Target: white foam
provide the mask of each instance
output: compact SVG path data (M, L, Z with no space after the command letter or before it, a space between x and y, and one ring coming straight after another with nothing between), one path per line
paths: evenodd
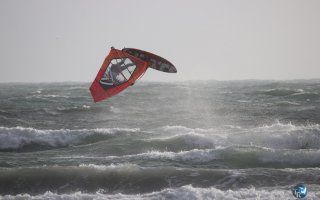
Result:
M110 108L109 108L111 112L116 113L121 113L121 109L119 108L113 107L115 106L110 106Z
M319 130L320 132L320 126L319 124L315 124L299 125L295 125L290 122L288 123L282 123L278 120L276 120L276 122L270 125L265 125L258 127L255 129L252 130L285 130L289 131L296 130L312 130L310 129Z
M253 152L255 156L254 155L252 162L256 162L257 165L265 163L273 163L286 164L288 167L294 165L300 166L302 163L306 166L313 166L320 162L320 150L277 150L266 148L256 147L241 146L237 147L227 147L216 149L195 149L188 151L173 152L169 151L151 151L144 153L128 155L118 156L108 156L104 158L103 157L99 158L113 161L125 159L144 160L168 160L181 162L205 163L209 163L216 160L231 159L235 159L233 155L241 155L245 156L247 154L251 156Z
M210 128L210 129L194 128L189 128L184 126L178 125L174 125L176 126L165 126L161 128L165 131L171 131L177 133L179 133L194 132L199 133L205 133L214 131L216 129Z
M91 107L87 105L83 105L82 108L85 109L90 109Z
M139 154L136 156L146 157L156 159L154 158L158 159L161 158L173 160L189 161L200 162L208 162L213 160L217 158L215 156L212 152L214 151L211 149L195 149L193 150L188 151L172 152L168 152L152 151L147 153Z
M41 99L56 98L65 98L67 99L71 97L63 95L49 94L42 94L41 92L30 96L27 96L26 99L34 99L32 98Z
M276 104L285 105L296 105L294 106L302 105L296 102L288 101L281 101Z
M118 156L108 156L104 158L108 160L123 159L132 159L132 158L136 160L143 159L147 160L149 159L153 160L154 159L164 159L178 161L182 161L203 162L209 162L218 158L217 154L215 154L214 149L192 149L194 150L186 151L175 152L165 151L151 151L144 153L128 155Z
M253 101L247 100L237 100L237 102L244 103L251 103Z
M54 199L73 200L87 199L104 200L141 200L152 199L187 200L185 199L200 200L237 200L241 199L252 200L268 200L291 199L295 199L292 194L291 189L292 186L268 188L244 188L236 190L221 190L214 187L204 188L198 188L191 185L187 185L177 188L168 188L161 191L154 192L143 194L124 194L120 193L116 194L104 194L104 190L99 190L95 193L88 193L78 192L67 194L59 194L51 192L47 192L43 194L33 196L29 194L25 194L11 195L0 196L1 199L8 200L24 199L25 200L50 200ZM318 199L320 198L319 186L312 186L309 190L306 198L304 198L305 200Z
M74 106L70 107L58 106L56 109L56 110L61 111L65 111L80 110L87 110L91 109L91 106L85 105L81 105L83 106Z
M42 89L39 89L35 92L32 93L41 94L42 93Z
M135 171L139 169L139 166L134 164L129 163L126 163L122 164L118 164L104 165L86 164L80 164L79 167L82 168L90 168L103 171L109 170L126 171Z

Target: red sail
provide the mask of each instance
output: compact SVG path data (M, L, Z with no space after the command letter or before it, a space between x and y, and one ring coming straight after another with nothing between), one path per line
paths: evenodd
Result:
M113 96L119 93L131 85L146 71L148 67L148 63L123 51L112 48L103 63L97 75L90 88L91 94L95 102L97 102Z

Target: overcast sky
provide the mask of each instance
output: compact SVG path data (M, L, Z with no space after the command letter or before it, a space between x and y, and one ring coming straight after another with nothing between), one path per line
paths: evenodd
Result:
M49 0L0 0L0 82L84 81L89 82L93 80L111 46L118 48L129 47L137 48L152 52L166 58L174 64L178 70L178 74L169 74L149 69L142 80L155 81L214 80L253 79L299 79L320 78L320 0L314 0L193 0Z

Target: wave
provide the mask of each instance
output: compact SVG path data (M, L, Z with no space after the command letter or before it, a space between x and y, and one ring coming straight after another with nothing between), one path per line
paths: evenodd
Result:
M46 130L40 130L32 128L16 127L12 128L0 127L0 151L10 150L21 151L31 151L39 149L47 149L59 147L66 147L75 145L88 144L106 140L113 136L116 132L119 140L109 143L105 143L101 148L110 155L133 154L141 153L152 150L177 152L195 149L212 149L220 147L241 146L254 146L273 149L291 149L295 150L304 149L320 149L320 124L295 125L291 123L284 124L276 121L276 123L257 127L247 128L236 126L232 126L208 129L192 128L181 126L168 126L146 132L148 134L123 137L123 133L133 133L142 132L138 128L116 128L94 129L68 129Z
M320 143L318 142L320 139L320 125L318 124L295 125L291 123L282 123L278 121L270 125L265 125L257 127L252 127L248 128L237 126L224 126L223 128L209 129L188 128L183 126L171 126L165 127L162 129L174 135L167 137L166 140L171 140L175 138L181 138L185 137L190 138L190 142L197 141L204 145L204 148L211 144L211 146L220 146L225 147L235 145L244 145L257 146L276 149L320 149Z
M258 93L260 94L267 95L272 97L279 98L282 100L275 105L277 105L281 106L290 105L301 105L301 102L309 101L307 102L314 101L318 101L320 94L318 91L306 91L302 89L279 88L278 88L273 89L265 90Z
M251 144L270 148L279 149L320 149L320 143L318 142L320 138L320 125L318 124L296 125L289 123L284 124L279 122L270 125L266 125L246 130L245 132L234 136L232 139L233 142L237 142L240 144Z
M302 91L304 90L300 91L302 92L298 92L291 95L292 96L295 98L300 99L308 99L306 100L310 99L308 100L313 99L317 99L319 98L319 94L320 93L316 92Z
M0 196L0 198L7 200L13 200L17 199L32 200L38 199L49 200L55 199L74 200L80 200L84 199L91 200L128 200L133 199L138 200L157 199L180 200L190 199L197 200L207 199L218 200L237 200L242 199L253 200L288 199L293 198L292 194L290 190L290 185L286 188L258 189L254 188L254 187L236 190L229 190L225 191L214 187L204 188L194 187L191 185L187 185L177 188L168 188L158 192L154 192L143 194L124 194L120 193L114 194L104 194L105 190L100 190L95 193L76 192L69 194L60 194L48 191L43 194L37 195L24 194ZM315 192L308 192L307 199L319 199L320 195ZM319 189L315 185L314 190Z
M99 152L104 155L106 154L111 154L119 155L123 154L144 152L149 149L179 151L182 149L188 150L196 148L213 148L214 146L213 140L209 139L202 134L190 133L178 135L174 135L171 137L166 137L147 139L143 137L143 135L136 134L132 137L127 134L141 132L139 128L113 128L91 129L69 129L47 130L41 130L32 128L16 127L12 128L0 127L0 151L16 151L23 152L64 147L86 144L90 144L110 139L116 136L119 140L114 141L110 143L104 143L97 147Z
M215 160L217 160L219 155L214 152L217 150L211 149L194 149L189 151L171 152L151 151L150 152L133 155L128 155L115 157L115 156L110 157L111 158L114 159L118 158L123 159L134 158L134 160L138 160L140 159L145 160L150 159L154 160L155 159L164 161L165 159L173 161L184 161L184 162L188 161L194 163L198 163L209 162ZM108 159L109 157L105 157Z
M145 141L148 141L154 143L162 143L165 145L173 144L178 145L183 148L207 148L214 147L215 145L214 138L209 137L204 134L193 132L188 132L184 134L178 134L166 137L158 137L160 138L154 137L149 139L145 139Z
M168 163L170 165L174 164L185 165L195 165L209 168L221 166L228 168L237 168L260 167L267 167L280 168L289 167L293 168L302 167L317 167L320 161L320 151L306 150L275 150L264 148L248 146L232 146L232 147L213 149L195 149L188 151L173 152L163 151L151 151L149 152L131 155L117 156L110 156L104 157L105 161L116 162L135 162L147 164L153 161L160 161L164 163Z
M69 96L64 95L52 94L42 94L41 91L39 93L29 96L26 97L26 99L44 99L59 98L63 98L68 99L71 97Z
M87 145L83 145L58 151L58 156L56 151L48 151L37 153L37 160L28 160L34 155L29 153L15 154L15 160L9 159L4 155L0 156L0 167L7 167L14 168L22 165L31 167L45 165L51 166L57 164L66 166L95 164L102 165L108 165L113 163L122 164L130 163L150 167L161 165L162 166L174 166L187 167L191 166L210 169L217 168L235 169L238 168L286 168L317 167L320 162L320 150L306 149L299 149L295 150L289 149L273 149L264 147L243 145L236 145L225 147L220 147L204 149L200 149L180 150L176 148L177 151L168 150L164 144L162 148L153 149L154 145L152 143L144 144L138 144L128 140L128 147L125 141L118 143L118 137L111 140L104 139L105 141ZM25 150L22 148L13 151L28 152L29 149ZM35 147L32 151L39 150ZM44 147L45 150L50 148Z
M62 106L60 105L56 107L49 107L41 109L41 111L45 112L46 114L53 115L61 115L79 113L83 113L88 114L89 111L93 114L97 112L99 112L104 111L109 113L110 112L116 114L122 114L123 112L121 109L113 106L107 107L106 108L102 107L91 106L87 104L82 104L78 105L73 105L65 106L67 105Z
M140 169L140 167L138 165L129 163L119 164L113 164L113 163L109 165L105 165L87 164L81 164L80 163L79 168L90 169L92 169L102 171L116 171L120 172L121 171L125 172L132 171L136 171Z
M76 113L83 113L88 114L89 111L93 114L97 112L105 111L105 112L117 114L121 114L124 112L120 108L112 106L106 107L107 108L101 107L91 106L87 104L81 104L79 105L61 106L61 105L54 108L47 108L43 109L44 112L51 115L60 115Z
M310 129L320 130L320 125L318 124L310 124L312 123L306 124L302 124L298 125L294 124L291 122L287 123L283 123L278 120L275 120L274 123L273 123L269 125L267 124L251 128L247 128L239 126L231 125L224 125L224 128L237 129L245 131L256 130L262 130L262 129L266 130L270 129L274 130L279 128L283 130L283 129L290 130L312 130ZM200 128L191 128L184 126L178 125L174 125L176 126L167 126L161 127L161 130L173 132L171 133L185 133L189 132L198 133L210 133L220 131L219 127L213 128L204 129Z
M176 133L184 133L188 132L205 133L214 131L216 129L210 128L210 129L194 128L190 128L183 126L179 125L171 126L168 125L168 126L161 127L162 130Z
M309 124L303 125L305 124L297 125L296 125L290 122L288 123L282 123L278 120L276 120L275 123L274 123L270 125L265 125L257 127L256 129L266 129L264 130L270 129L275 130L273 129L278 129L293 130L320 130L320 125L318 124Z
M143 153L123 155L119 156L101 156L81 155L63 156L48 158L45 160L41 159L43 163L54 163L58 162L67 165L76 165L81 163L85 165L91 164L93 162L100 164L109 164L113 163L124 164L129 163L151 167L159 165L160 162L162 166L174 166L187 167L191 166L209 169L223 168L227 169L246 168L289 168L312 167L317 167L320 162L320 151L316 150L276 150L265 148L249 146L230 146L232 147L213 149L194 149L187 151L174 152L170 151L158 151L154 150ZM3 162L0 166L8 166L12 167L13 162L6 164ZM26 160L25 165L27 165Z
M32 128L18 127L10 128L4 127L0 127L0 150L9 150L30 151L42 149L46 149L56 147L64 147L72 145L77 145L82 144L91 143L107 139L112 135L116 133L127 132L138 132L140 129L118 128L87 129L72 130L70 129L48 130L41 130Z
M279 101L281 102L277 102L276 105L283 106L300 106L301 104L296 102L290 101Z
M286 96L296 94L300 93L298 94L304 93L304 90L303 89L299 89L283 88L276 88L272 89L268 89L261 92L266 95L277 96Z
M166 199L202 199L206 196L211 198L222 199L225 197L234 198L237 196L241 199L251 196L254 200L263 190L267 196L268 191L273 191L278 190L291 195L290 190L292 184L299 183L302 177L309 189L309 197L319 193L312 193L312 188L320 189L316 175L319 173L319 169L288 169L284 170L264 169L230 170L191 169L168 167L162 168L158 167L152 168L139 167L131 164L125 165L101 166L92 165L73 167L45 167L13 169L0 169L0 190L1 198L13 199L18 197L22 198L23 194L30 198L44 199L46 195L61 195L66 197L74 197L69 194L78 194L78 198L85 198L80 194L91 195L99 195L104 198L123 197L130 199L137 197L151 198L157 196ZM219 195L217 196L208 196L211 190L213 190L211 195ZM197 189L190 185L197 185ZM278 187L274 186L276 182ZM250 191L248 194L244 191ZM254 189L253 185L258 189Z
M76 111L87 110L91 109L91 106L86 105L82 105L80 106L76 106L68 107L60 106L56 108L56 110L64 112L72 111Z

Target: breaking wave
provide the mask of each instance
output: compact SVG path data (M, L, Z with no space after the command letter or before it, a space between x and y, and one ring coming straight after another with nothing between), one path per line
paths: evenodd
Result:
M186 167L191 166L209 169L222 168L228 169L245 168L267 168L271 167L276 168L318 167L320 160L320 150L278 150L254 146L238 146L222 147L210 149L196 149L177 151L177 152L165 150L151 150L140 153L119 154L118 149L114 149L113 146L109 147L105 147L110 142L97 143L97 146L90 145L81 147L81 149L75 149L75 151L66 152L60 156L52 156L50 152L33 161L27 159L32 154L27 154L15 155L17 160L24 161L24 165L29 167L45 164L49 166L54 165L54 163L63 163L67 166L81 165L83 167L87 167L92 164L103 165L110 165L115 162L117 165L130 163L134 165L139 165L151 167L158 166L160 162L162 166L175 166ZM11 161L4 158L0 163L0 167L19 167L18 161ZM114 154L110 153L109 149L116 151ZM94 155L89 152L95 151ZM143 147L139 150L142 151Z
M181 200L189 199L198 200L206 199L219 200L238 200L243 199L252 200L289 199L293 198L291 190L291 185L280 187L255 188L255 187L244 188L233 190L222 190L215 187L200 188L190 185L185 185L180 187L174 188L167 188L160 191L152 192L141 194L124 194L122 193L108 194L108 191L101 189L94 193L78 192L62 194L57 193L48 191L42 194L36 195L25 194L9 195L0 196L1 199L10 200L20 199L29 200L41 200L39 199L48 200L56 199L73 200L80 200L85 199L89 200L93 199L98 200L126 200L133 199L137 200L156 199ZM319 186L314 185L310 185L308 195L305 199L320 199Z
M147 150L171 151L176 152L197 149L215 149L220 147L224 148L232 146L249 146L282 150L290 149L294 150L307 149L312 149L316 150L320 149L320 124L295 125L291 123L284 124L277 122L273 124L250 128L245 128L236 126L224 127L223 131L218 128L205 129L193 128L189 128L182 126L166 126L146 133L148 138L138 136L126 137L116 143L106 143L105 146L117 150L120 154L135 153L141 153ZM30 151L42 149L46 149L93 143L106 140L115 135L119 136L122 133L134 133L141 132L139 128L112 128L90 129L71 129L41 130L32 128L16 127L12 128L0 127L0 150ZM123 148L120 149L119 143ZM124 149L129 151L122 151Z
M164 127L164 129L175 135L165 138L168 140L172 140L178 138L182 139L183 138L191 143L199 143L205 147L208 147L209 145L218 147L221 146L223 147L235 145L241 145L256 146L277 149L320 149L320 143L318 142L320 139L320 124L295 125L289 122L285 124L277 121L270 125L266 125L250 128L245 128L237 126L224 127L223 132L220 128L214 129L194 129L181 126L176 126ZM226 130L227 127L231 130Z
M152 165L152 162L161 161L170 164L174 163L178 165L184 166L184 164L200 165L203 167L213 168L222 165L227 168L260 167L268 167L272 166L276 168L287 167L295 168L304 166L307 167L317 167L320 161L320 151L308 150L276 150L264 148L247 146L232 146L232 147L213 149L195 149L188 151L173 152L163 151L152 151L144 153L120 156L111 156L103 157L100 159L111 162L135 162L147 164L149 161Z
M118 128L87 129L72 130L70 129L48 130L42 130L31 128L18 127L10 128L4 127L0 127L0 150L34 150L50 148L55 147L66 147L66 146L82 144L95 142L107 139L111 136L116 133L127 132L138 132L140 129Z

